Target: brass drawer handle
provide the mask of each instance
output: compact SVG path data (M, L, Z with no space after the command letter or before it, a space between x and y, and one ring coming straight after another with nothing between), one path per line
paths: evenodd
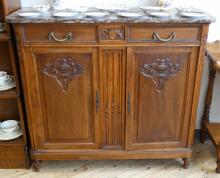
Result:
M173 32L169 35L171 36L165 39L160 37L158 33L156 31L153 36L154 41L155 40L159 40L161 42L168 42L172 40L176 39L176 34L177 33Z
M67 34L66 34L65 38L61 39L59 39L56 37L54 32L49 33L49 37L48 35L49 40L54 40L58 42L61 42L72 41L72 33L71 32Z

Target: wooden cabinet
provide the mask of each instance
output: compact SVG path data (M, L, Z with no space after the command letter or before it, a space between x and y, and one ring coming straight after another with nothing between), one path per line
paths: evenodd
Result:
M34 161L34 168L39 168L40 160L102 159L135 159L158 158L183 158L186 168L192 155L192 147L196 114L200 87L201 76L204 58L204 47L207 37L208 25L194 24L174 24L170 27L165 25L131 25L125 24L94 24L86 25L64 24L14 24L21 56L20 61L23 83L25 87L26 105L28 113L28 122L32 146L31 151L31 156ZM90 28L92 32L84 37L80 35L78 29ZM73 36L75 31L78 36L76 41L68 36L71 32ZM97 34L95 38L89 38L91 42L85 43L88 37ZM37 28L41 33L31 33ZM166 30L161 32L160 28Z

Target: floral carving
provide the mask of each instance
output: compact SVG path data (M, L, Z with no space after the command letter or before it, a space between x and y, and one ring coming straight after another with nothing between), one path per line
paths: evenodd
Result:
M152 78L154 83L156 86L158 92L159 92L163 91L165 84L166 81L171 77L173 77L177 75L181 70L180 66L181 65L172 63L169 59L157 59L155 63L149 64L144 64L144 65L141 69L140 73L146 77Z
M58 83L62 86L63 90L66 91L68 90L69 85L73 79L81 75L84 71L84 69L82 65L75 63L73 58L69 57L65 57L67 58L58 58L52 61L43 68L43 73L56 79Z
M101 32L101 40L124 40L125 38L125 30L122 28L111 28L107 29L102 29Z

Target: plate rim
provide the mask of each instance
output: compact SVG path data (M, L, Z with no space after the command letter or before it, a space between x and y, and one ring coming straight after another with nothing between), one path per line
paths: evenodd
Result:
M144 14L137 12L138 13L132 12L118 12L117 14L118 16L129 17L139 17L144 16ZM128 13L133 14L140 14L136 16L129 16L123 15L121 14L126 14L126 13L130 14Z
M193 18L199 17L203 17L206 15L204 13L192 12L182 12L179 14L183 17L193 17L191 18L195 17ZM199 15L194 16L192 15L186 15L188 14L201 14Z
M54 12L52 15L55 17L73 17L79 14L76 12L71 12L65 11L67 12ZM59 16L55 14L59 14L60 13L68 13L73 14L75 15L67 16Z
M153 12L149 13L150 16L157 17L170 17L171 15L167 12L162 12L158 11L160 12ZM161 15L155 15L155 13L161 13L166 14L168 15L163 15L165 16Z
M96 11L93 11L89 12L85 12L86 17L87 16L94 17L101 17L109 15L111 13L107 12ZM89 15L89 13L99 13L104 15L99 16L93 15Z

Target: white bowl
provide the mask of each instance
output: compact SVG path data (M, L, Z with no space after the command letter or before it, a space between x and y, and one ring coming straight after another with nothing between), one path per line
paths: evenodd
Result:
M14 120L9 120L2 122L0 126L0 127L2 131L7 133L11 133L18 129L18 121Z

